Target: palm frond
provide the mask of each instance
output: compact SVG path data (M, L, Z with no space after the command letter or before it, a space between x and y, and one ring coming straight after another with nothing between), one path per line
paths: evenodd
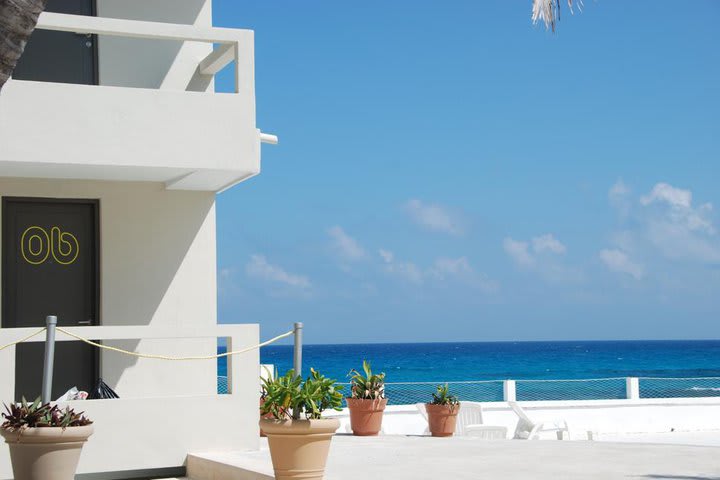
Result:
M533 24L537 24L540 20L545 24L546 29L550 29L555 32L557 22L560 20L560 12L561 8L560 4L561 0L533 0L532 17ZM582 11L582 0L567 0L569 9L572 15L574 5L577 5L579 10Z

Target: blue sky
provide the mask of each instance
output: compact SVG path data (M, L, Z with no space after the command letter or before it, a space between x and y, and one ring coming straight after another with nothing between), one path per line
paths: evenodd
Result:
M261 323L263 338L286 330L293 321L304 321L310 343L599 339L720 338L720 48L720 3L706 0L684 9L669 1L587 1L582 15L565 10L556 36L530 23L530 1L492 1L242 2L215 0L215 25L255 29L257 126L280 137L278 146L263 146L262 174L218 196L219 321ZM232 82L226 74L218 80L217 90L228 91Z

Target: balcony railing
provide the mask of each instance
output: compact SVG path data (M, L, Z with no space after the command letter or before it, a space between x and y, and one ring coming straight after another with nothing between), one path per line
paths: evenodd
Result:
M229 350L236 350L254 346L258 341L258 325L232 325L224 325L189 327L121 326L104 326L64 327L68 332L98 341L137 340L175 340L190 339L195 340L208 339L225 339ZM258 378L258 366L257 351L253 353L227 357L227 392L222 393L238 394L243 386L247 386L248 377L254 380ZM7 399L14 398L13 394L15 379L15 346L0 351L0 371L5 372L0 383L0 398ZM37 331L37 328L0 328L0 346L20 340ZM46 339L44 334L27 339L22 343L44 343ZM78 341L67 335L57 334L56 341ZM170 344L166 344L162 353L175 354ZM216 360L202 360L212 362L213 380L215 379ZM178 362L178 373L182 374L182 362ZM102 355L120 355L111 351ZM216 352L211 350L203 353L208 355ZM137 393L132 397L143 397ZM148 367L151 372L153 367Z
M133 478L143 471L143 477L179 476L189 451L222 451L229 448L247 450L258 449L258 351L254 350L228 358L229 395L218 395L209 388L207 393L174 392L163 395L144 395L140 392L121 391L119 399L81 400L66 402L93 420L95 429L92 439L85 447L77 473L110 478ZM183 348L174 344L187 344L188 340L207 340L193 347L201 353L213 353L212 347L206 352L201 344L216 344L216 338L227 338L229 348L237 350L258 345L259 325L245 324L241 325L215 325L191 327L157 326L104 326L64 327L68 331L80 336L108 342L120 340L154 340L162 343L144 347L153 353L182 354ZM149 359L142 365L127 362L128 373L139 374L150 383L169 377L172 381L188 383L187 369L200 362L164 362L173 366L172 371L158 371L162 361ZM0 400L12 402L15 378L15 345L0 351ZM36 332L37 328L0 328L0 345L18 341ZM0 449L0 478L13 478L7 449ZM215 380L215 360L202 360L210 363L210 381L202 383L211 388ZM120 353L106 352L100 362L111 358L123 360ZM45 342L45 334L38 334L27 342ZM56 341L77 341L66 335L58 333ZM218 428L219 417L228 427ZM56 358L56 367L61 368L62 358ZM133 474L109 473L129 471ZM154 470L162 468L163 475Z
M201 75L213 76L230 63L234 61L235 93L254 92L254 32L250 30L222 28L132 20L43 12L40 17L36 28L40 29L69 32L80 34L92 34L116 36L131 38L141 38L161 40L187 41L208 43L218 45L212 52L199 62L197 72Z
M247 94L249 98L254 98L254 34L253 30L212 27L133 20L44 12L40 15L36 28L46 30L69 32L80 34L91 34L162 40L200 42L216 45L213 51L198 63L196 73L202 76L213 77L231 63L234 63L234 93L239 94ZM261 143L278 144L278 139L276 135L259 132Z

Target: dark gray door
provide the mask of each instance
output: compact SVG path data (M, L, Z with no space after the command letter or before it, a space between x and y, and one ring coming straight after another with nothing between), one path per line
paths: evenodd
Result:
M64 32L36 29L31 36L13 74L13 79L82 84L97 84L96 36ZM49 0L45 11L57 13L62 13L91 16L95 15L95 0Z
M96 201L19 198L4 198L2 208L2 328L43 327L46 315L58 315L58 326L96 325L98 316L98 206ZM53 388L53 399L74 386L89 392L97 380L97 353L94 348L80 342L57 342ZM16 350L16 373L15 396L17 401L23 396L30 400L40 395L41 388L44 342L19 345Z

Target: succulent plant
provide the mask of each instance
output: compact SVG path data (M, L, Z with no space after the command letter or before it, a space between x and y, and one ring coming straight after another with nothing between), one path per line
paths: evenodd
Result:
M354 369L350 371L348 375L351 379L351 398L358 399L380 399L385 398L385 373L374 374L371 369L370 364L367 360L363 360L363 374Z
M312 368L311 373L304 381L291 369L284 376L275 378L261 378L263 395L260 409L262 415L271 415L273 419L283 420L292 418L299 419L302 415L307 419L321 419L323 411L330 409L340 411L342 407L342 386L336 385L336 381L325 377Z
M444 385L438 385L436 389L436 393L432 393L432 400L431 404L436 405L444 405L449 406L454 409L460 402L456 396L449 393L449 387L447 383Z
M15 404L5 405L6 412L1 414L4 421L0 426L0 428L10 431L21 431L28 428L51 427L60 427L64 428L89 425L93 422L83 415L84 412L77 413L72 409L67 407L63 410L56 405L52 405L49 403L42 404L39 397L31 405L24 397L20 404Z

